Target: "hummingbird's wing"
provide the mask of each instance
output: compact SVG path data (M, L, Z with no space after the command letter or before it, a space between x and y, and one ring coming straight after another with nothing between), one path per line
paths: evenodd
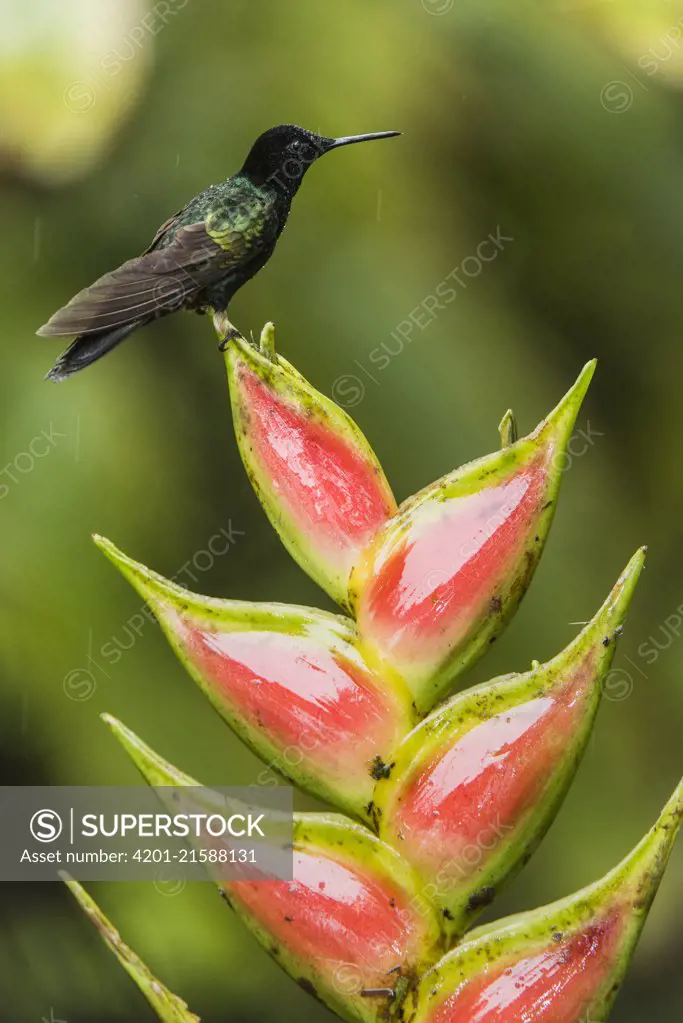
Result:
M122 264L119 268L103 276L78 294L52 316L37 332L40 336L58 336L87 334L150 319L192 304L203 289L216 283L249 260L269 241L268 232L243 231L231 217L211 215L200 221L176 227L183 211L160 227L150 248L143 254Z

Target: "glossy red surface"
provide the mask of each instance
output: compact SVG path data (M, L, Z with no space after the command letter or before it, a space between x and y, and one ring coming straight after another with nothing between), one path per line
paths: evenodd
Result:
M444 746L428 764L420 763L401 792L401 801L392 814L392 833L402 835L401 850L431 876L443 869L457 881L482 868L495 850L534 807L553 777L580 725L592 683L592 655L577 665L576 674L559 690L530 700L479 723L460 738Z
M290 755L294 764L306 759L350 784L370 785L370 763L374 756L388 750L397 738L400 714L390 695L381 691L362 667L311 638L272 632L216 632L177 616L176 626L187 655L218 698L252 727L261 731Z
M379 539L371 579L359 600L359 626L379 641L383 649L409 662L436 655L465 637L475 622L488 612L500 586L518 569L544 494L543 461L537 461L506 480L465 496L442 500L437 496L421 505L408 520L406 532L396 543L390 536L384 546Z
M260 883L240 882L229 886L231 893L249 910L265 929L294 954L316 965L317 969L348 986L351 982L357 991L366 986L392 986L387 972L397 966L416 961L425 927L419 914L409 907L404 893L387 879L381 879L358 867L334 859L317 851L295 850L293 882Z
M395 510L395 504L376 472L352 446L267 387L257 375L243 366L239 374L243 402L248 414L248 435L256 456L289 514L311 543L331 552L361 546Z
M428 1023L589 1023L587 1014L594 999L608 979L613 965L621 928L617 915L595 925L568 941L553 942L544 950L484 971L481 976L469 981L427 1016Z

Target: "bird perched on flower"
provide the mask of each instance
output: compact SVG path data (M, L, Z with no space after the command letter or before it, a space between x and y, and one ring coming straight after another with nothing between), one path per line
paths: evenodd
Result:
M182 309L212 314L223 345L239 334L227 317L228 306L235 293L267 263L285 226L293 199L309 167L322 155L349 144L395 136L400 132L386 132L329 139L293 125L282 125L266 131L255 141L240 172L202 192L160 227L147 251L103 276L75 296L37 331L40 336L77 336L47 375L58 382L96 361L146 323Z

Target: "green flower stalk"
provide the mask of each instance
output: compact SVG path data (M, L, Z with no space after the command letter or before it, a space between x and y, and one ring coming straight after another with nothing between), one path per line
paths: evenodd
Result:
M65 872L60 872L60 876L100 934L104 942L115 955L123 967L139 988L162 1023L200 1023L200 1019L189 1010L185 1002L175 995L156 979L135 952L123 942L119 933L84 889Z

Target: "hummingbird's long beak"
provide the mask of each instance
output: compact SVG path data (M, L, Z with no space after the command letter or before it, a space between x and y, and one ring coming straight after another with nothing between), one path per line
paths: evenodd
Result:
M382 132L342 137L332 140L330 145L327 147L327 151L351 144L373 140L398 136L403 133L396 131Z

